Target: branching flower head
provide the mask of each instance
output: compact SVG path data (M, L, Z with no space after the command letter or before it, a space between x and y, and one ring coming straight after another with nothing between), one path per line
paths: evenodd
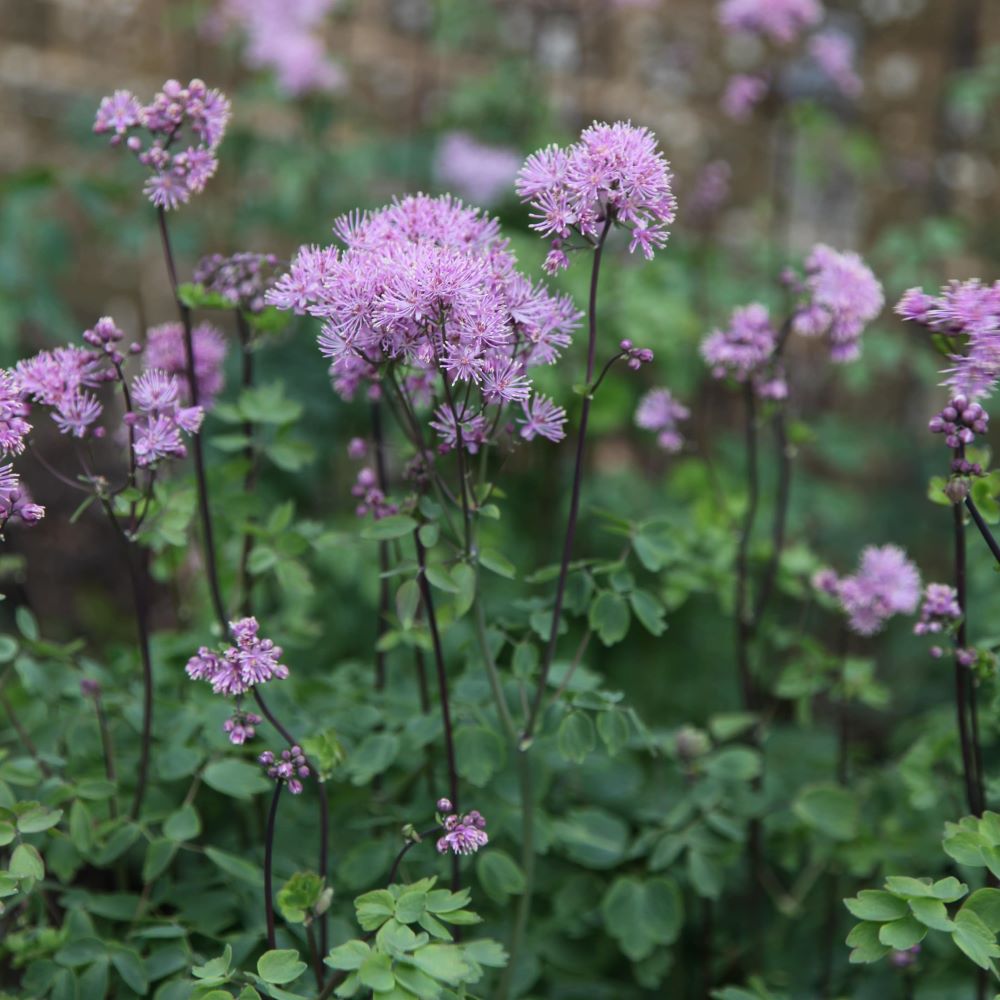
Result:
M829 79L843 96L852 99L857 98L863 90L863 82L855 67L856 59L855 44L849 35L836 29L828 29L816 33L809 41L809 53L817 66Z
M891 545L881 547L869 546L863 550L858 569L854 574L839 579L828 571L813 578L814 585L837 598L843 611L848 617L848 624L852 631L867 636L880 632L889 618L897 614L913 614L920 600L920 576L916 567L901 548Z
M124 419L133 429L135 459L138 466L148 468L167 458L183 458L187 454L182 434L196 434L199 430L205 413L201 406L182 407L180 387L175 376L158 369L148 369L133 380L130 394L136 409Z
M720 100L720 108L726 116L738 122L746 122L750 117L755 107L762 102L767 95L769 87L768 79L760 75L739 73L730 77Z
M788 44L796 40L803 31L819 23L825 13L821 0L722 0L718 8L718 17L721 25L727 31L757 34L780 44Z
M884 303L882 286L858 254L851 252L839 252L824 244L817 244L806 259L806 277L801 288L804 299L793 320L793 330L804 336L828 336L832 360L840 363L855 360L861 353L860 338L864 329L882 310Z
M582 133L578 141L565 149L554 144L530 155L521 169L516 186L517 194L532 208L533 229L552 239L552 249L545 267L551 273L568 266L564 243L576 232L593 245L599 241L603 229L614 223L630 231L629 252L640 249L648 260L666 244L676 213L676 201L672 189L672 174L668 163L658 149L656 137L648 129L619 121L612 125L596 122Z
M189 660L185 669L191 679L204 680L211 684L215 693L230 696L240 696L259 684L275 679L285 679L288 675L288 668L279 662L282 655L282 649L271 641L258 636L259 627L256 618L248 617L229 624L236 644L219 653L202 646Z
M787 388L781 368L773 359L778 340L778 334L772 323L767 307L758 302L735 309L725 330L715 330L704 339L699 349L714 378L720 379L731 377L741 383L750 382L760 398L782 399L787 395Z
M635 414L635 422L638 427L657 433L657 441L660 447L670 453L678 453L683 446L684 440L677 426L680 421L688 419L690 412L688 408L677 401L667 388L655 388L648 391L641 399Z
M277 756L272 751L265 751L259 755L258 760L268 776L276 782L285 784L291 794L296 795L303 791L302 779L309 777L311 773L307 759L300 746L294 745Z
M281 308L308 313L325 321L318 341L323 354L330 359L334 388L345 398L351 398L363 384L378 388L386 381L415 410L429 407L434 414L429 423L446 451L461 446L474 453L499 423L504 407L515 403L542 412L545 402L534 403L530 368L553 362L567 345L580 317L568 297L553 295L521 274L496 221L450 197L408 196L376 212L344 216L334 226L344 249L302 247L288 270L267 294L267 301Z
M278 260L274 255L248 252L240 252L227 257L220 254L213 254L202 258L194 269L193 280L208 291L219 295L234 308L256 314L262 312L265 307L265 294L274 282L274 273Z
M212 323L202 322L192 329L192 343L199 404L206 410L210 410L224 383L224 361L227 350L227 344L221 332ZM190 398L187 377L187 365L183 325L178 322L169 322L150 328L147 332L144 361L149 368L160 369L177 377L182 399Z
M962 613L957 590L948 584L931 583L926 586L920 608L919 620L914 626L914 633L918 635L938 634L946 630L962 617Z
M11 519L16 519L26 524L33 524L42 519L45 513L45 508L33 503L27 489L22 483L19 476L15 473L11 464L0 465L0 531L4 528Z
M200 193L218 168L215 152L223 137L230 114L230 102L217 90L207 88L201 80L194 79L185 87L175 80L168 80L148 105L142 105L130 91L120 90L102 100L96 114L93 129L95 133L109 135L112 146L125 145L151 173L143 191L153 204L164 210L172 210L188 202L193 194Z
M444 835L438 839L436 846L437 851L442 854L471 855L490 842L486 830L486 820L476 809L462 815L452 812L453 806L450 800L443 798L437 802L438 819L445 831Z

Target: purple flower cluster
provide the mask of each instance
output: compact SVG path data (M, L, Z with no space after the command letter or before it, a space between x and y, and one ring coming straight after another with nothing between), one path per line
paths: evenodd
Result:
M765 76L741 73L732 75L727 82L726 87L720 100L720 108L726 116L737 122L745 122L750 118L754 109L768 95L769 83Z
M223 365L227 349L226 342L221 332L211 323L203 322L192 329L192 343L199 404L207 410L211 409L216 397L224 386L224 372ZM147 331L144 360L147 367L159 369L178 377L183 399L187 400L190 394L187 378L187 368L183 326L178 322L168 322L151 328Z
M718 18L725 31L757 34L780 44L788 44L796 40L802 32L815 25L823 18L824 10L819 0L722 0L718 8Z
M962 617L962 613L956 589L946 584L931 583L926 586L920 609L919 621L914 625L914 633L918 635L939 634Z
M759 398L782 399L787 396L787 386L782 369L774 360L778 337L766 306L758 302L735 309L725 330L715 330L703 340L700 351L713 376L718 379L730 377L741 383L750 382Z
M359 501L354 511L358 517L365 517L370 513L375 520L398 513L399 509L398 505L387 500L383 491L379 488L375 471L368 465L359 470L356 481L351 490L352 495Z
M896 614L913 614L920 600L920 577L916 567L901 548L891 545L881 547L869 546L863 550L858 569L854 574L839 579L832 570L823 570L814 575L812 583L815 588L837 598L852 630L861 635L870 636L880 631L888 619Z
M648 129L620 121L611 125L596 122L584 131L576 143L565 149L553 144L528 156L517 178L516 193L532 207L533 228L553 240L545 266L549 274L568 266L565 243L575 231L592 244L597 243L603 226L611 222L630 230L629 252L641 249L647 260L666 244L677 211L669 165L657 147L656 136Z
M452 812L453 806L450 800L443 798L437 802L439 821L444 828L446 834L437 840L436 848L439 853L444 854L450 852L457 855L469 855L475 853L490 841L485 830L487 824L485 818L475 809L461 816Z
M29 414L29 409L23 398L23 391L19 379L13 372L0 369L0 454L7 456L20 454L24 451L26 438L32 428L26 418Z
M205 413L201 406L185 407L180 404L180 389L176 377L158 369L148 369L132 380L131 397L135 410L125 415L125 423L132 428L134 435L133 449L137 465L148 469L164 458L184 458L187 452L181 433L196 434L200 428Z
M124 144L151 173L143 193L159 208L170 210L188 202L193 194L200 193L218 168L215 152L224 134L230 113L230 103L218 90L210 89L200 80L194 79L185 87L176 80L168 80L148 105L144 105L128 90L119 90L101 100L92 130L99 134L110 134L111 145Z
M972 402L963 395L957 395L929 422L928 429L933 433L945 433L945 442L949 448L956 449L973 443L977 434L982 435L988 431L989 415L978 402Z
M520 155L513 149L482 144L466 132L449 132L442 137L435 157L434 174L439 183L476 204L493 205L509 192L513 193L513 186L522 161Z
M217 37L228 26L236 27L246 38L245 61L251 69L273 70L279 90L289 95L299 96L315 92L327 93L341 90L345 84L345 75L341 66L330 58L322 34L322 23L338 0L222 0L206 23L207 33Z
M691 415L689 409L674 399L670 391L665 388L655 388L650 390L641 398L635 414L635 422L638 427L657 433L657 441L660 447L669 453L678 453L683 446L684 440L677 426L680 421L685 420Z
M232 307L256 314L261 313L265 306L265 293L273 283L273 270L278 264L278 258L271 254L241 252L227 257L220 254L209 255L200 260L193 273L193 280L208 291L222 296Z
M840 364L854 360L861 354L860 339L865 326L879 314L884 304L883 287L858 254L851 252L839 252L824 244L816 244L806 259L806 280L798 287L805 299L793 318L793 330L804 336L828 336L832 360Z
M248 617L229 623L236 645L227 648L220 654L203 647L186 663L186 673L191 679L209 681L215 693L231 696L240 696L259 684L275 679L285 679L289 672L287 667L279 662L283 650L269 639L258 638L259 625L255 617Z
M33 503L27 489L21 482L10 463L0 466L0 531L13 517L27 524L35 523L44 517L45 508Z
M265 769L268 776L277 782L284 782L287 786L290 793L294 795L300 794L303 790L302 779L310 776L310 771L306 757L299 746L295 745L281 752L280 758L270 751L264 751L258 756L258 761Z
M708 162L700 171L695 180L692 191L685 204L686 217L703 223L715 216L729 198L731 189L732 169L728 161L720 159Z
M834 29L817 32L809 41L808 50L813 61L845 98L854 99L859 97L863 89L863 83L855 68L855 46L853 40L844 32Z
M83 439L102 413L103 407L91 390L116 377L115 371L102 367L100 354L72 345L43 351L31 357L18 362L15 369L17 380L26 399L51 409L53 418L62 433ZM104 430L97 428L97 436L101 436Z
M507 404L522 404L535 433L558 441L563 427L540 397L531 397L530 367L552 363L567 345L580 317L568 296L555 296L517 272L515 259L494 220L448 196L415 195L372 213L353 214L336 221L335 230L346 249L302 247L287 272L266 295L269 302L281 308L320 317L325 321L319 339L321 352L330 359L334 389L349 400L361 384L391 379L412 408L434 409L432 424L447 450L461 442L472 453L484 442ZM466 385L459 393L450 389L458 382Z
M956 394L975 400L991 394L1000 376L1000 281L986 286L977 279L964 282L953 281L943 288L938 296L928 295L918 288L909 289L895 307L895 312L905 320L917 323L936 333L956 340L956 352L950 356L955 366L947 370L945 383ZM960 337L964 339L964 353L958 353Z
M237 709L232 717L224 722L223 727L232 745L242 745L248 740L253 739L256 734L256 726L263 721L261 716L251 712L247 712Z

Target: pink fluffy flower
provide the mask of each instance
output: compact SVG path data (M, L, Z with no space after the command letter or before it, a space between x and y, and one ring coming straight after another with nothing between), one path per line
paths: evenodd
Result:
M836 594L843 610L847 614L849 627L860 635L872 635L881 630L888 619L897 614L913 614L920 600L920 575L915 565L901 548L891 545L881 547L869 546L863 550L858 569L854 574L840 579L837 585Z
M667 388L655 388L648 391L640 401L635 414L635 422L638 427L657 433L657 441L660 447L670 453L677 453L682 449L684 440L677 426L680 421L688 419L691 410L677 401Z
M767 96L769 85L767 79L761 75L735 74L729 78L719 104L724 114L735 121L742 122L749 120L754 108Z
M508 193L513 193L515 179L521 164L521 156L514 149L483 144L466 132L449 132L442 137L434 160L434 173L441 184L477 204L493 205Z
M787 388L781 368L773 361L777 340L777 332L772 323L767 307L757 302L735 309L725 330L716 329L703 340L700 351L714 378L720 379L730 377L741 383L751 381L757 395L762 398L781 399L787 395Z
M796 40L803 31L819 23L824 13L823 5L817 0L722 0L718 8L718 17L721 25L727 31L752 33L766 37L779 44L787 44Z
M203 647L187 661L186 672L191 679L210 682L215 693L233 696L243 695L255 686L276 679L285 679L288 675L288 668L279 662L282 655L282 649L270 640L258 638L259 627L256 618L250 617L229 623L236 645L226 649L220 654Z
M225 337L212 323L202 322L192 329L192 339L196 378L198 389L198 403L207 410L211 409L216 397L224 386L224 371L223 366L227 348ZM183 326L177 322L169 322L148 329L143 361L150 368L160 369L177 377L184 399L188 398L187 368Z
M817 33L809 40L809 54L819 68L846 98L857 98L863 90L863 83L855 68L856 58L855 45L851 38L843 32L833 29L829 29Z

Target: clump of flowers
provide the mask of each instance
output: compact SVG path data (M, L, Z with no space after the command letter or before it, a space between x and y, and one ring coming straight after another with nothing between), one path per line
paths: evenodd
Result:
M979 403L971 401L964 395L957 395L929 422L928 427L931 432L945 434L945 442L948 447L956 449L973 443L977 434L982 435L988 431L989 415Z
M815 34L809 41L808 50L810 55L820 69L829 79L843 96L852 99L857 98L863 90L863 83L855 68L855 46L850 36L836 29L826 29Z
M718 18L725 31L757 34L780 44L788 44L796 40L802 32L815 25L823 18L824 10L819 0L722 0L718 8Z
M437 851L442 854L469 855L475 853L490 841L485 831L487 823L484 817L475 809L461 816L453 811L453 804L449 799L443 798L437 801L438 821L445 831L444 835L437 840L436 847Z
M185 407L181 405L178 381L174 376L157 369L150 369L138 376L132 383L131 396L135 409L125 415L125 423L134 431L133 449L137 465L144 468L151 467L164 458L184 458L187 452L181 433L196 434L200 428L205 413L201 406Z
M33 503L27 489L22 483L18 474L14 472L12 464L0 465L0 532L12 518L27 524L35 523L44 517L45 508Z
M267 300L282 309L306 312L325 320L319 339L321 352L331 360L330 372L336 392L350 400L362 383L392 389L412 411L431 409L434 418L429 421L447 451L459 445L474 453L493 430L502 427L500 418L507 405L521 404L536 435L558 440L563 430L543 398L532 395L531 367L552 363L569 343L580 316L568 297L554 295L517 272L516 261L494 220L450 197L409 196L375 212L345 216L334 227L345 249L301 247L289 270L267 294Z
M897 614L913 614L920 600L920 577L917 568L902 549L893 545L869 546L863 550L857 572L839 579L832 570L822 570L813 577L814 587L836 598L848 619L848 626L857 634L869 636L881 631L888 619Z
M957 590L948 584L931 583L926 586L920 609L919 621L914 625L914 633L918 635L938 634L944 631L962 617L962 611L959 603Z
M1000 375L1000 281L988 286L976 279L964 282L953 281L942 289L938 296L928 295L918 288L909 289L896 305L895 312L905 320L917 323L953 341L954 351L948 355L954 366L946 371L945 384L956 394L975 400L991 394Z
M92 128L96 134L109 134L112 146L124 144L151 173L142 190L153 204L164 210L172 210L188 202L193 194L200 193L219 165L215 152L223 137L230 114L230 102L220 91L208 88L202 80L194 79L186 86L173 79L167 81L149 104L143 105L130 91L120 90L102 99Z
M769 88L769 81L759 74L733 74L727 82L726 87L720 100L720 108L726 116L738 122L743 122L749 119L754 109L767 95Z
M578 141L566 149L553 144L528 156L517 178L516 193L532 208L532 228L551 239L551 250L544 265L549 274L568 267L567 242L575 232L592 246L613 223L630 232L629 252L640 249L648 260L666 243L676 214L676 201L672 189L672 173L651 130L620 121L610 125L596 122L582 133Z
M355 483L352 487L351 494L359 501L355 509L357 517L366 517L370 512L375 520L398 513L399 509L398 505L387 500L383 491L378 485L376 473L371 467L366 466L359 470Z
M0 370L0 454L5 456L21 454L24 450L26 439L32 428L27 419L29 409L24 400L22 387L18 378L12 371Z
M275 255L247 252L242 252L227 256L213 254L202 258L194 269L193 280L210 292L219 295L234 308L255 314L262 312L265 307L265 294L273 283L278 260Z
M242 745L248 740L253 739L256 734L256 726L263 721L261 716L251 712L247 712L237 709L232 717L225 722L223 727L233 745Z
M483 144L466 132L450 132L442 137L434 161L435 176L441 184L477 204L494 205L506 192L511 192L521 163L521 156L513 149Z
M203 646L189 660L184 670L191 679L208 681L215 693L231 696L241 696L254 687L274 679L285 679L289 675L288 667L279 663L283 650L272 641L258 636L259 626L255 617L247 617L229 624L236 644L227 648L220 654Z
M830 342L831 359L838 364L855 360L861 353L860 339L864 329L882 310L884 303L883 287L858 254L851 252L839 252L824 244L817 244L806 259L806 276L799 289L803 296L803 302L793 318L793 330L804 336L826 336Z
M222 0L205 25L209 34L215 36L231 25L243 33L246 39L244 59L250 68L274 71L278 89L292 96L340 91L345 83L344 69L330 57L322 33L322 23L338 0Z
M310 776L310 770L307 759L298 745L294 745L283 751L277 758L272 751L263 751L258 758L258 762L263 766L268 777L280 783L284 783L291 794L296 795L303 791L303 785L301 780Z
M224 361L227 350L225 338L212 323L204 322L195 326L192 331L192 343L199 404L207 410L211 409L215 399L224 386ZM169 322L150 328L147 332L144 360L148 367L160 369L179 378L184 398L189 397L189 387L187 381L187 365L183 325L178 322Z
M677 426L679 422L689 418L690 410L676 400L667 388L655 388L648 391L640 400L635 415L635 422L638 427L657 433L657 444L668 453L677 453L683 448L684 439Z
M700 352L715 379L730 377L741 383L751 383L756 394L762 398L781 399L787 397L787 387L781 367L773 360L778 341L778 333L773 324L767 307L758 302L735 309L725 330L715 330L702 341Z

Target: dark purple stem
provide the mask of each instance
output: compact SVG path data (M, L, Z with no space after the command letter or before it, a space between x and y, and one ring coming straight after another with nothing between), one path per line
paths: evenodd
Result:
M583 474L587 428L592 397L592 383L594 372L597 335L597 291L604 245L613 220L609 213L594 249L588 308L588 348L585 383L586 389L582 403L577 443L570 505L548 642L537 685L521 740L522 747L529 746L537 723L556 649L570 561L573 553Z
M264 900L268 948L272 950L276 948L275 931L275 921L272 888L272 877L273 845L278 808L282 787L282 782L278 781L275 786L268 815L265 836L264 873Z
M249 563L254 545L254 536L250 530L244 534L241 550L238 576L241 596L240 602L241 613L244 617L250 615L252 603L252 576L249 571ZM242 362L241 385L243 389L251 389L254 383L253 356L251 349L251 334L246 318L241 309L236 309L236 321L240 339ZM243 421L242 430L247 442L244 451L244 458L247 464L243 485L244 496L249 496L255 490L257 477L257 455L254 443L254 424L250 421Z
M448 682L442 645L429 582L426 577L426 551L416 532L414 536L418 563L418 581L432 639L443 725L449 786L449 796L455 810L459 811L458 776L449 699ZM457 856L452 854L452 873L453 891L457 891L459 880L459 865Z
M737 665L744 707L748 712L756 709L756 693L750 666L750 641L755 627L750 609L748 551L759 499L759 488L756 417L756 403L753 386L749 381L743 385L745 416L745 441L747 456L746 470L747 480L747 503L736 555L735 592L736 640Z
M982 537L999 565L1000 563L1000 546L982 516L971 496L967 496L964 501L966 507L969 511Z
M379 589L379 607L376 628L375 661L375 691L384 690L386 679L386 655L380 648L380 642L388 626L387 618L390 610L390 586L388 577L389 563L389 542L381 541L378 546L380 574ZM385 458L385 447L380 405L375 399L371 404L371 420L374 445L375 468L377 485L384 497L387 493L388 479Z
M214 536L208 498L207 481L201 437L199 433L192 435L192 447L197 487L199 512L203 537L203 550L210 593L213 607L224 638L227 633L227 619L221 594L215 552ZM180 299L178 279L169 236L165 211L159 207L158 212L159 229L171 287L180 315L183 329L187 380L192 405L198 405L199 396L195 366L191 311Z

